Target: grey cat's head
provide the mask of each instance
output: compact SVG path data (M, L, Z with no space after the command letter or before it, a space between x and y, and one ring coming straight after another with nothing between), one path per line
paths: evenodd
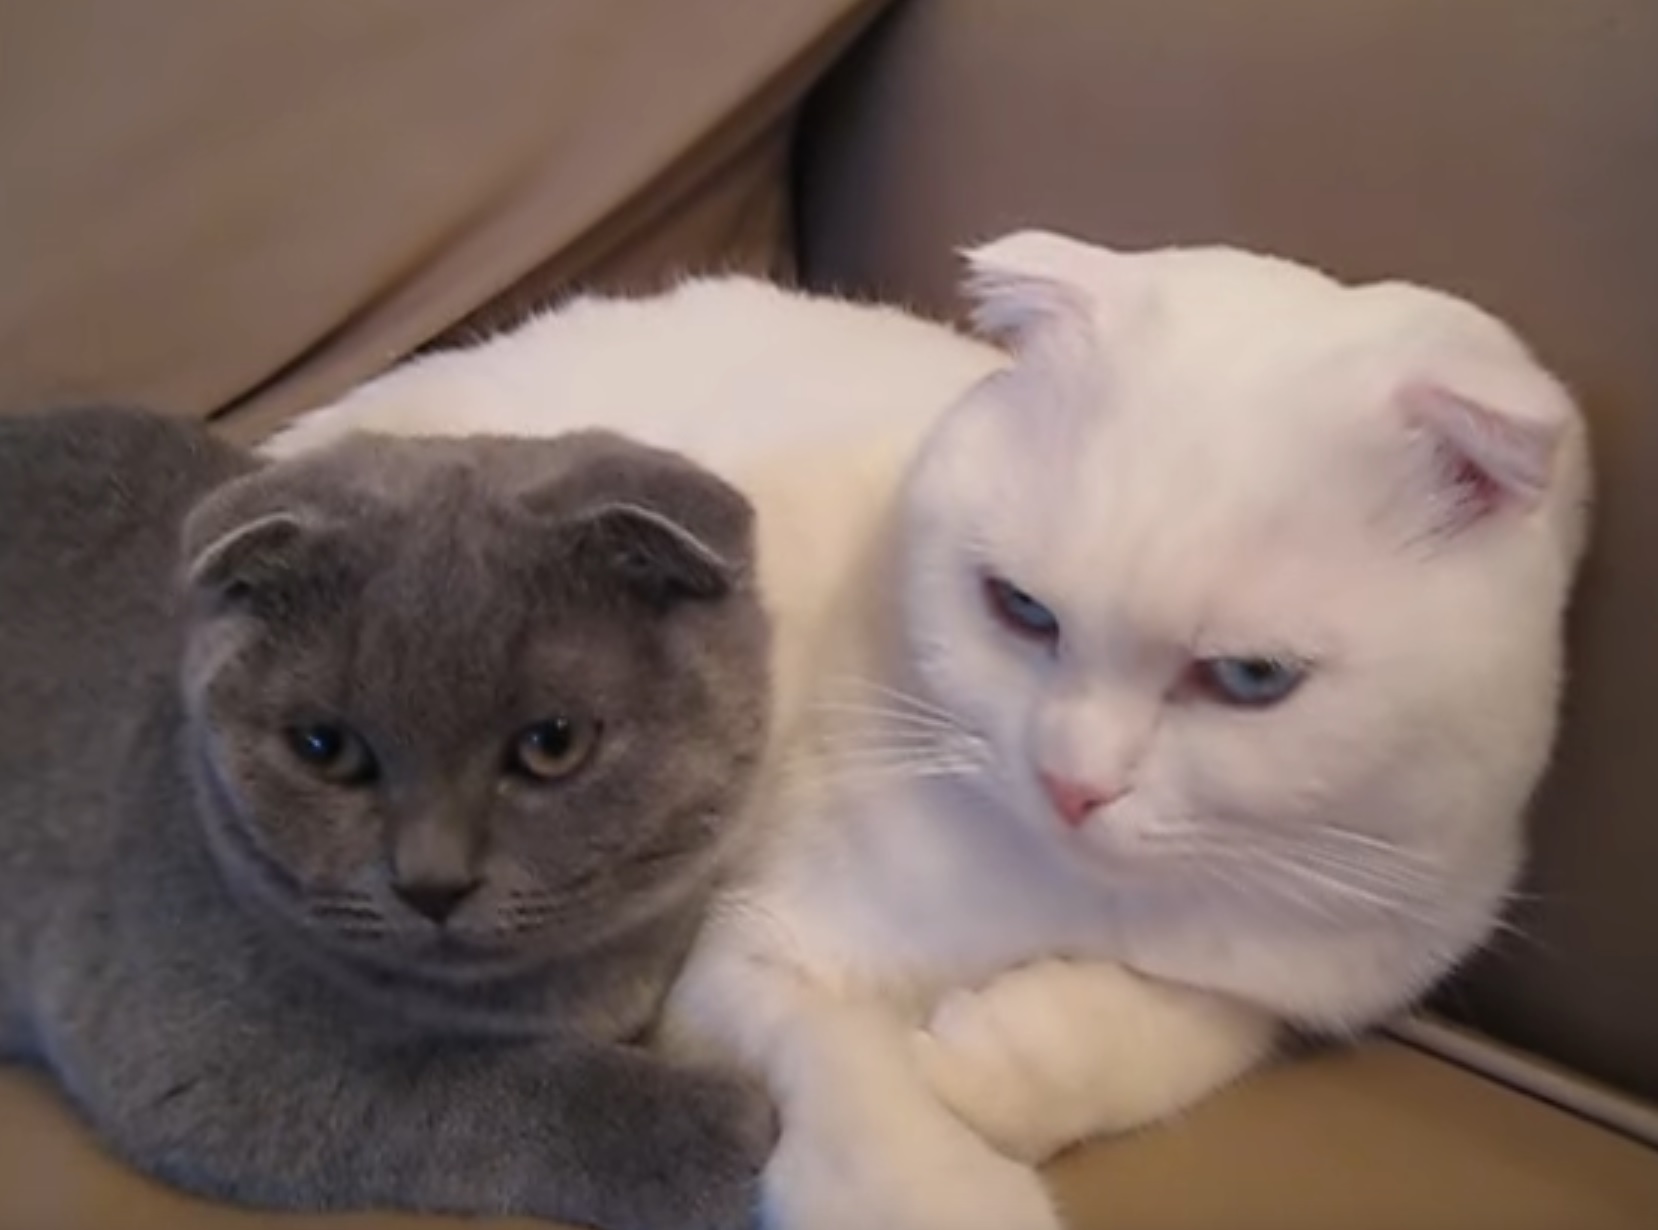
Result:
M698 898L714 876L766 737L768 625L752 585L752 508L733 488L677 456L594 431L550 440L413 441L366 437L255 473L214 493L193 512L184 532L191 611L184 682L209 836L232 885L337 953L372 965L468 978L509 972L598 943Z

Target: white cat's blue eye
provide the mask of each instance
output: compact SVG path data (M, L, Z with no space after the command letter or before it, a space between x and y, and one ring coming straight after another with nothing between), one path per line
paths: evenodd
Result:
M1258 657L1222 657L1200 660L1194 664L1194 677L1207 695L1219 702L1239 707L1259 708L1274 705L1288 698L1302 683L1306 675L1306 666L1290 661L1262 656Z
M1021 637L1051 645L1057 641L1060 631L1059 618L1045 605L1025 591L1003 578L988 574L983 580L983 588L987 605L999 622Z

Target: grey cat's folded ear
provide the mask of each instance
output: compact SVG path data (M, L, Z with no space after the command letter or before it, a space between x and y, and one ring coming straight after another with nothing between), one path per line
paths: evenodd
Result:
M570 525L572 556L579 568L606 573L649 601L660 604L680 599L713 600L729 593L745 567L741 560L729 558L684 525L652 509L628 503L617 503L597 507L576 518Z
M730 484L676 453L647 447L603 431L570 438L589 452L584 462L525 498L533 512L557 515L568 550L567 562L587 574L619 583L638 596L659 605L681 600L712 600L733 591L751 574L754 563L754 511L748 500Z
M230 604L249 604L278 592L312 571L318 545L331 536L328 525L308 510L263 507L240 482L204 500L186 520L183 538L184 582L191 589Z

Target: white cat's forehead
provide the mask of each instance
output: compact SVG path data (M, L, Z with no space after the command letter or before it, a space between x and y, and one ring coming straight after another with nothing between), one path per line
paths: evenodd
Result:
M1188 643L1204 635L1311 634L1333 598L1348 598L1372 581L1393 550L1372 528L1369 504L1345 487L1352 477L1320 485L1269 457L1256 460L1200 449L1146 451L1137 458L1104 450L1086 450L1069 483L1051 483L1034 490L1026 516L1009 519L989 544L996 566L1007 568L1046 601L1109 624L1127 624L1163 640Z
M1308 268L1247 253L1212 251L1149 254L1156 271L1134 321L1100 319L1094 346L1034 347L1020 360L1026 370L1002 386L994 447L974 449L969 482L987 477L978 530L990 559L1053 600L1115 616L1136 607L1141 622L1194 626L1213 616L1240 622L1309 604L1333 608L1370 589L1404 559L1402 545L1415 528L1410 501L1420 486L1420 456L1400 397L1426 354L1462 336L1487 339L1500 325L1450 296L1406 286L1349 287Z
M996 517L984 536L998 563L1072 610L1157 628L1169 639L1188 640L1212 624L1272 625L1307 599L1352 591L1397 545L1379 526L1397 483L1388 470L1403 455L1390 449L1386 408L1364 403L1380 395L1370 381L1321 375L1321 355L1213 356L1201 371L1150 367L1138 384L1132 379L1106 385L1107 403L1074 417L1067 432L1029 432L1023 454L1006 456L1003 506L1015 514Z

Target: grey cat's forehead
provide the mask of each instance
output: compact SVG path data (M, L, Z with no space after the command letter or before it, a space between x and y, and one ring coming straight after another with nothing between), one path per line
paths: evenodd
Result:
M692 532L740 573L751 555L753 511L747 500L724 480L677 453L649 446L607 430L591 429L547 437L400 438L369 435L353 436L325 450L277 463L260 476L264 505L287 509L306 508L329 518L350 520L358 529L391 528L401 532L425 532L437 518L472 518L480 525L533 519L544 526L624 503L647 509Z
M384 744L445 758L501 736L502 731L556 712L593 713L635 708L645 692L667 696L680 675L727 664L734 668L759 666L701 637L688 637L678 623L564 565L556 543L529 524L509 533L433 508L363 542L356 565L332 600L296 605L263 618L259 636L273 652L258 655L259 691L275 711L310 707L358 726Z
M656 599L620 561L643 547L592 528L609 525L604 509L633 508L628 525L671 541L693 561L712 551L740 567L750 509L737 493L682 458L601 431L550 438L393 439L365 437L270 468L255 480L261 487L240 517L277 508L306 527L284 550L283 601L264 604L259 619L277 673L267 681L275 692L342 698L401 727L411 716L423 742L435 736L465 739L468 725L493 725L505 711L570 692L590 699L645 687L674 674L720 668L763 671L763 638L732 642L723 629L752 623L758 604L746 589L730 601ZM651 529L670 520L684 524L700 545L684 546L677 532Z
M534 490L580 474L598 462L624 467L643 461L655 453L608 432L593 431L547 437L406 438L366 434L351 437L331 448L276 465L269 474L274 482L288 481L306 493L354 492L397 507L424 500L434 487L472 491L485 501L516 502Z

